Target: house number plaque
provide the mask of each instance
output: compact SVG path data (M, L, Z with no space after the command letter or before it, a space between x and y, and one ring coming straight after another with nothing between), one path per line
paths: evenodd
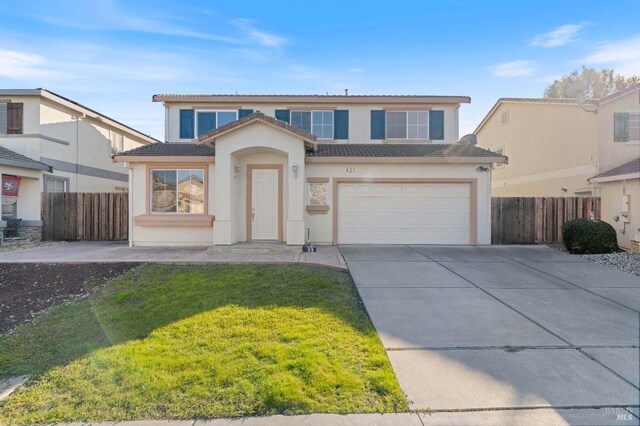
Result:
M345 169L346 173L354 173L355 171L356 170L352 167L348 167Z

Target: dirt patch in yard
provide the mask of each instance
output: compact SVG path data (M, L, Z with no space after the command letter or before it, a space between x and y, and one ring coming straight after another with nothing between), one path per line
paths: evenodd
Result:
M7 332L19 324L28 321L38 313L52 306L74 298L85 297L89 289L100 285L140 265L139 263L115 263L61 264L42 264L12 263L10 264L0 264L0 334Z

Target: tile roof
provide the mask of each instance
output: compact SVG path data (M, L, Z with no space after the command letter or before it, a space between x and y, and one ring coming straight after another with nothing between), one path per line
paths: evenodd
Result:
M211 139L217 135L227 132L235 128L240 127L252 121L259 120L297 134L304 139L313 143L316 141L316 136L311 133L265 114L260 111L257 111L249 115L220 127L204 135L199 137L200 142Z
M310 157L439 157L443 158L448 157L502 157L498 154L466 143L446 144L382 144L318 144L317 151L306 153Z
M640 173L640 156L638 158L630 161L619 166L604 172L590 179L594 179L614 177L619 176Z
M117 155L122 157L133 156L215 156L215 150L207 145L194 143L170 143L157 143L141 146L124 152Z
M52 167L44 163L37 161L25 156L0 146L0 164L7 166L11 166L30 169L51 171Z
M291 102L298 103L302 102L309 103L374 103L378 102L383 103L470 103L471 99L467 96L437 95L317 95L288 95L282 94L276 95L270 94L260 95L250 94L246 95L234 94L156 94L151 98L155 102L160 102L164 101L175 102L239 102L243 101L250 102Z

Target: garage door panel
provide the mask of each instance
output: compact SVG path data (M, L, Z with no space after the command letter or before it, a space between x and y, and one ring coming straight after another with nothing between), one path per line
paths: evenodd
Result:
M351 184L338 184L338 242L356 244L468 244L470 240L470 184L466 184L379 183Z

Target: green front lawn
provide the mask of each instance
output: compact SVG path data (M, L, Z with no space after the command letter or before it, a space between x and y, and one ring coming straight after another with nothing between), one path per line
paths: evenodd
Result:
M89 300L58 306L31 323L19 327L13 335L0 338L0 376L30 373L33 379L0 404L0 423L194 418L323 412L341 413L406 411L408 406L377 335L347 274L314 267L264 265L172 266L152 265L134 270L95 292Z

